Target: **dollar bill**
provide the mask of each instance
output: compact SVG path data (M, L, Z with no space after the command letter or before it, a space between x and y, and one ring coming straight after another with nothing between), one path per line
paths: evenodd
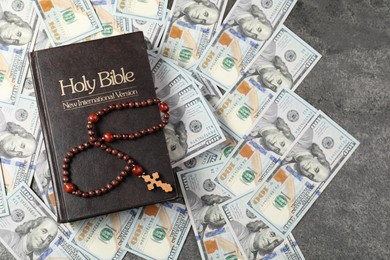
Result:
M261 114L271 103L275 95L270 90L266 89L259 85L252 87L246 82L244 81L237 85L233 88L222 97L215 107L215 114L220 123L222 128L239 141L245 133L250 129Z
M297 243L292 234L288 235L285 239L277 235L247 207L246 203L252 194L246 194L240 197L236 197L221 204L220 203L220 208L223 213L224 218L237 244L239 245L241 252L246 259L279 259L292 260L305 259L299 248Z
M165 203L156 204L147 206L140 209L136 217L131 229L128 233L127 240L128 241L125 245L125 249L145 259L177 259L182 248L191 226L190 223L187 210L183 204L179 203L163 202Z
M208 102L212 106L222 95L219 90L215 85L207 84L211 81L204 81L204 78L202 79L196 74L189 71L181 68L172 62L164 58L160 58L162 59L157 63L155 67L160 71L155 74L158 75L161 83L161 80L166 87L159 95L162 96L166 94L171 92L172 90L179 89L188 84L191 83L195 84L200 90L203 96ZM164 70L164 67L160 67L162 64L159 63L166 61L166 66L173 67L169 70ZM166 83L169 79L170 83ZM159 73L164 72L161 74Z
M92 0L91 2L96 14L100 21L103 29L99 32L85 38L85 41L87 41L109 37L119 35L126 33L131 32L131 20L128 18L118 17L114 16L113 12L114 4L112 0Z
M235 137L242 136L253 123L259 115L271 96L272 92L276 92L283 87L287 89L295 90L301 82L319 60L321 55L309 46L285 26L281 26L273 38L257 56L237 84L226 93L216 107L216 114L222 126L232 132Z
M26 99L35 99L35 92L32 77L30 68L29 70L28 68L27 72L23 85L21 93L21 96Z
M51 48L52 46L51 42L45 28L44 22L40 21L39 22L36 40L34 47L34 51L42 50L44 49Z
M159 98L163 98L171 93L179 91L182 88L192 83L191 79L183 72L182 68L178 67L177 65L170 61L165 58L159 56L153 61L155 62L151 65L152 69L152 75L154 80L155 86L156 91Z
M270 40L258 54L245 72L242 78L240 78L239 82L245 81L253 88L256 83L275 92L282 87L289 89L295 90L320 59L321 55L305 42L285 26L282 24Z
M228 90L236 84L243 72L253 60L255 56L262 48L265 42L270 39L276 28L283 23L295 4L297 0L277 0L273 1L253 0L240 0L236 2L223 22L221 27L212 41L212 45L204 52L197 65L197 71L217 84L224 89Z
M48 160L47 152L43 141L38 153L36 154L37 158L35 166L34 177L38 191L37 194L44 202L55 215L56 213L56 203L54 193L53 184L49 167Z
M37 32L37 22L38 20L31 1L23 0L15 0L11 1L2 1L0 4L0 17L2 22L2 26L0 34L0 106L15 106L20 96L28 68L28 64L27 53L33 50L33 48Z
M266 223L276 232L282 236L288 235L334 177L339 170L359 145L359 142L333 121L322 112L320 111L302 133L300 137L296 140L291 149L283 158L283 165L277 168L273 173L255 192L248 203L249 207Z
M180 171L197 167L197 168L206 165L221 161L223 161L227 159L229 155L237 144L237 141L227 133L223 132L226 138L225 141L206 151L194 157L175 167L177 171Z
M192 77L196 79L199 84L201 91L203 95L211 106L214 108L218 103L222 97L223 95L217 85L214 84L214 83L198 74L194 72L193 71L192 76Z
M221 23L228 0L207 0L203 1L189 0L175 0L168 21L167 28L164 34L160 50L160 54L178 62L179 66L183 67L187 69L194 66L208 46L218 27Z
M27 99L21 97L17 105L13 107L0 107L0 151L1 165L6 186L7 191L11 191L16 187L22 183L30 185L33 177L35 163L37 159L36 153L38 146L39 148L43 141L40 125L37 105L35 100Z
M166 102L172 109L176 107L180 104L186 103L187 102L199 96L199 92L200 93L198 88L192 84L188 85L189 86L184 87L177 92L163 98L161 96L162 101Z
M73 43L81 40L102 30L102 26L96 14L90 1L86 0L54 0L42 1L34 0L38 14L44 23L46 31L53 46L58 46Z
M131 26L132 32L136 32L141 31L143 32L145 40L148 50L156 50L158 47L158 43L159 45L165 27L165 23L161 24L156 22L151 21L147 21L139 19L131 19Z
M9 210L6 195L5 184L3 179L3 175L1 167L0 168L0 175L1 173L0 180L0 217L6 216L9 215Z
M157 95L170 106L170 116L169 123L165 126L164 131L171 163L173 167L212 148L225 140L223 133L211 111L209 106L197 87L191 85L163 99L159 94L163 91L158 92Z
M135 19L147 20L163 24L165 21L167 9L168 0L153 0L155 1L149 0L115 0L114 7L114 14L117 16L121 16L130 18Z
M189 214L191 222L202 259L243 259L239 249L227 227L224 219L218 205L231 198L228 194L218 187L212 180L218 172L223 163L220 162L200 167L178 172L177 174L183 195Z
M122 259L126 252L122 247L127 243L126 237L134 221L137 214L137 209L133 209L110 214L88 219L73 229L77 229L71 241L99 259Z
M54 216L27 185L24 182L7 197L8 203L10 210L10 215L6 217L0 218L0 240L11 253L18 259L96 259L84 252L78 246L74 245L67 239L68 231L65 226L59 224L54 220Z
M49 48L51 47L51 43L44 28L44 24L42 22L38 21L37 30L37 34L35 42L33 49L35 51ZM35 91L34 89L32 77L28 59L26 59L27 68L28 66L27 72L22 88L21 92L21 96L27 99L35 99Z
M255 124L249 130L247 134L239 143L233 151L218 175L214 180L227 192L236 196L247 192L257 187L268 178L280 160L281 156L285 154L293 144L294 141L304 129L316 113L316 109L290 90L282 89L268 108Z
M148 50L147 53L148 53L148 57L151 69L153 68L152 65L153 63L154 65L155 59L157 59L157 54L150 50ZM154 76L153 79L154 81Z

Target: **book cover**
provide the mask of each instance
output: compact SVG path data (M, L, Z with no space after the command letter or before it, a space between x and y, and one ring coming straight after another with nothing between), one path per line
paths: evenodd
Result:
M63 178L63 161L68 152L79 145L89 141L87 125L89 115L98 111L112 104L140 101L156 97L153 81L142 32L129 34L38 51L30 53L30 60L40 116L53 183L59 222L69 222L177 198L178 190L171 167L163 131L161 130L134 140L116 140L108 145L127 154L149 174L158 172L162 181L172 185L173 191L167 193L158 187L149 191L144 180L130 173L117 187L104 195L84 198L65 192ZM88 191L103 187L114 179L126 167L126 162L99 148L89 148L72 157L69 167L71 181L81 190ZM139 108L115 110L100 117L94 128L97 137L101 137L107 132L126 134L132 133L158 125L162 121L158 104Z

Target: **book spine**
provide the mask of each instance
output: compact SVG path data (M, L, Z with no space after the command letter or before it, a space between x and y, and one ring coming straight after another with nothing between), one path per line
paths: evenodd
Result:
M54 192L56 204L57 214L57 222L63 223L68 221L65 207L63 202L58 195L60 191L57 189L61 188L62 183L61 180L58 180L57 176L61 176L60 175L57 170L55 162L55 151L53 145L53 140L49 139L53 136L50 133L50 125L47 121L49 117L46 115L45 96L44 92L41 91L41 83L42 85L40 70L39 66L37 66L38 54L32 51L29 56L30 66L32 73L32 79L33 79L36 96L42 131L43 131L43 135L48 158L48 162L53 185Z

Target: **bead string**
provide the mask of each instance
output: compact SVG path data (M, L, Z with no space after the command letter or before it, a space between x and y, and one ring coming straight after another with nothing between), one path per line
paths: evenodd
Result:
M162 188L165 192L173 191L170 185L160 181L156 182L158 175L152 175L157 178L149 178L140 165L136 164L135 160L125 153L109 146L108 144L117 140L134 140L161 130L168 124L169 114L169 109L168 105L157 98L138 101L112 104L100 110L96 113L89 114L87 128L88 129L89 141L75 147L67 153L63 161L62 170L62 178L64 185L64 190L68 193L75 195L79 197L88 198L102 195L110 191L119 185L130 172L134 175L143 178L145 182L150 182L148 189L154 189L153 184ZM126 162L126 165L118 176L117 176L110 182L103 187L87 191L80 190L76 185L71 182L70 175L70 164L73 157L77 154L88 149L96 147ZM159 105L159 109L163 114L161 122L157 125L138 131L132 133L124 134L108 132L104 133L103 137L97 137L94 130L95 124L105 115L116 110L129 109L150 106L153 105Z

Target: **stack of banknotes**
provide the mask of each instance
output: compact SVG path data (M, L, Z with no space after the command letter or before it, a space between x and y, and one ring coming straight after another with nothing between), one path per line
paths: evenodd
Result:
M0 241L17 259L122 259L128 251L146 259L177 259L192 225L202 259L305 259L291 232L358 146L359 142L325 114L312 106L294 92L322 56L283 24L298 0L238 0L234 2L225 0L174 0L169 10L167 0L10 0L0 2L0 156L1 160L0 197ZM183 199L134 209L67 224L59 224L54 221L56 212L52 186L27 56L30 51L59 46L123 34L142 30L149 50L150 64L158 97L169 104L171 115L170 122L164 130L172 166L180 184Z

